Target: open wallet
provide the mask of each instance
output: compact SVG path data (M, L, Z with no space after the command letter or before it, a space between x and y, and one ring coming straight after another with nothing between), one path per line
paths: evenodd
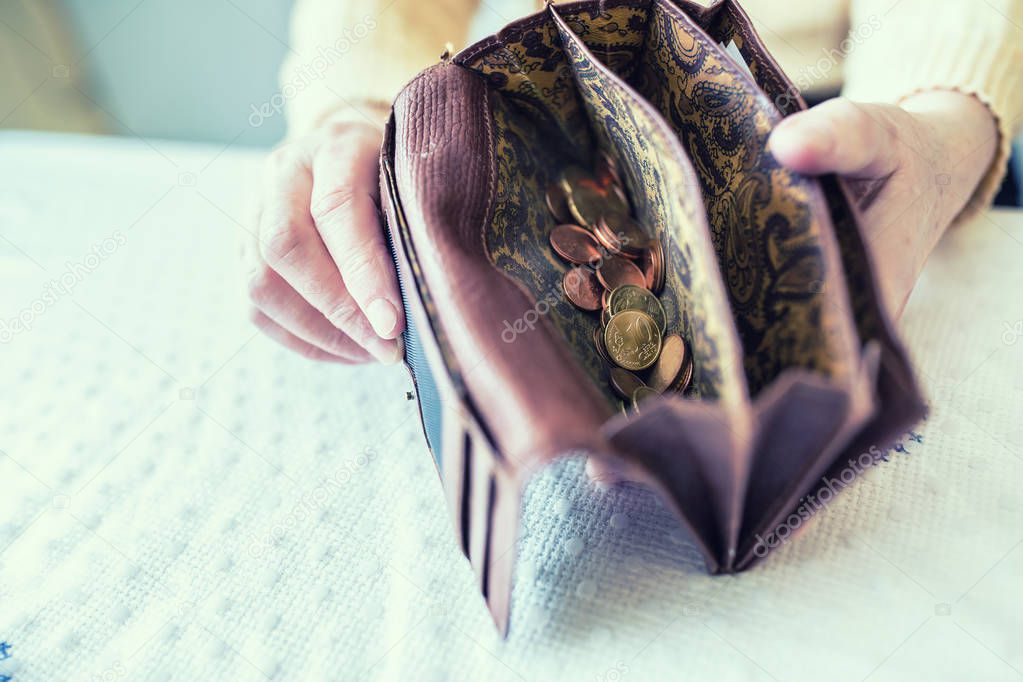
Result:
M441 479L454 529L498 628L507 633L522 493L531 475L561 455L584 452L658 491L686 525L712 573L742 571L764 556L760 544L842 463L887 446L924 415L925 407L905 353L883 309L854 200L839 178L807 178L780 166L766 147L773 126L806 105L754 33L748 18L733 0L704 5L671 0L588 0L548 6L417 75L395 99L381 154L381 201L406 310L405 361L412 375L427 442ZM686 392L665 392L622 410L595 339L600 320L565 301L563 283L568 267L552 250L548 238L557 221L546 208L546 191L566 166L593 167L601 154L616 164L634 220L663 246L663 285L659 297L668 329L683 339L692 364Z

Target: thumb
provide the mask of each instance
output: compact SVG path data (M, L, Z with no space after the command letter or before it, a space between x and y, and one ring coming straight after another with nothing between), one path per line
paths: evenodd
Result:
M809 110L792 115L778 124L772 132L767 148L781 164L795 171L811 175L831 173L862 179L886 177L897 169L897 126L895 115L902 112L892 106L855 103L847 99L839 98L827 101Z

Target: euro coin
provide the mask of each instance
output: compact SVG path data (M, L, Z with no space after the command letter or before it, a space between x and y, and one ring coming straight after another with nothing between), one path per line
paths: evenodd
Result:
M569 224L563 224L555 227L550 233L549 238L552 248L559 256L572 263L581 265L600 261L600 254L597 242L588 231L578 226Z
M567 200L567 194L563 187L560 183L551 183L548 187L546 193L546 204L551 214L558 223L570 223L572 219Z
M663 393L681 382L684 377L689 360L685 344L682 338L674 333L665 337L662 342L662 346L660 354L649 373L647 383L651 388L658 392Z
M629 371L619 367L611 367L609 370L609 383L618 395L627 400L631 398L636 389L645 386L644 382L636 375Z
M610 212L604 214L594 227L594 234L601 245L613 253L619 252L623 255L630 258L637 258L643 255L644 251L652 246L652 240L639 223L626 214L618 212Z
M655 294L659 295L663 289L665 281L665 266L664 268L665 256L663 246L659 240L654 239L640 258L639 262L645 278L647 288L651 290Z
M604 259L597 269L597 276L602 285L613 291L620 286L629 285L645 288L646 280L641 270L633 262L618 256L611 256Z
M604 331L605 347L614 364L631 371L643 370L654 364L661 350L661 334L656 322L647 313L637 310L625 310L611 317Z
M572 304L581 309L591 311L601 310L601 301L602 287L591 269L583 267L577 267L569 270L565 275L563 281L563 288L566 296Z
M641 403L651 398L658 396L658 392L646 386L642 386L635 390L632 396L632 404L634 409L638 411Z
M641 310L651 316L657 324L662 334L666 331L666 314L662 305L655 295L643 287L632 285L624 285L614 289L610 294L606 305L611 315L615 314L624 310Z

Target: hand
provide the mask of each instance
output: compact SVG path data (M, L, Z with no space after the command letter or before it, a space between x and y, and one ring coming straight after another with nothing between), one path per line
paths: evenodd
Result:
M773 132L768 146L779 163L806 174L836 173L847 178L863 210L865 236L875 262L881 293L891 314L898 319L927 258L950 223L960 213L993 160L998 136L993 114L973 96L951 91L935 91L913 95L898 106L856 103L845 99L831 100L785 119Z
M394 266L378 217L378 158L383 131L354 111L330 118L311 134L276 148L267 162L254 233L256 239L249 250L249 291L252 321L271 338L311 359L348 363L366 362L374 358L385 363L397 362L400 352L396 338L405 326Z
M881 291L890 312L898 318L927 258L946 228L961 211L993 159L998 136L993 116L980 101L962 93L943 91L917 94L897 106L855 103L844 99L831 100L809 110L790 116L777 126L770 139L770 150L781 164L810 175L836 173L846 178L859 199L863 213L866 240L874 258ZM599 488L632 478L625 470L608 462L590 458L585 466L589 476Z

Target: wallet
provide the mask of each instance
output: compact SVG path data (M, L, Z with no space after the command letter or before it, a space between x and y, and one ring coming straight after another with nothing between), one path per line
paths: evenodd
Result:
M393 102L381 155L381 202L405 307L404 356L456 535L499 630L507 633L523 489L532 475L558 457L582 452L627 472L627 478L654 488L677 513L712 573L740 572L762 559L796 510L835 476L887 447L924 415L925 408L909 362L880 299L854 198L838 177L808 178L780 166L767 148L769 134L782 118L806 107L734 1L590 0L547 6L417 75ZM601 153L615 161L638 222L664 245L664 287L659 301L693 358L691 384L686 394L666 393L645 401L639 411L622 412L608 383L606 367L593 342L597 320L565 302L561 287L566 268L547 244L554 221L545 207L545 190L566 165L592 166Z

